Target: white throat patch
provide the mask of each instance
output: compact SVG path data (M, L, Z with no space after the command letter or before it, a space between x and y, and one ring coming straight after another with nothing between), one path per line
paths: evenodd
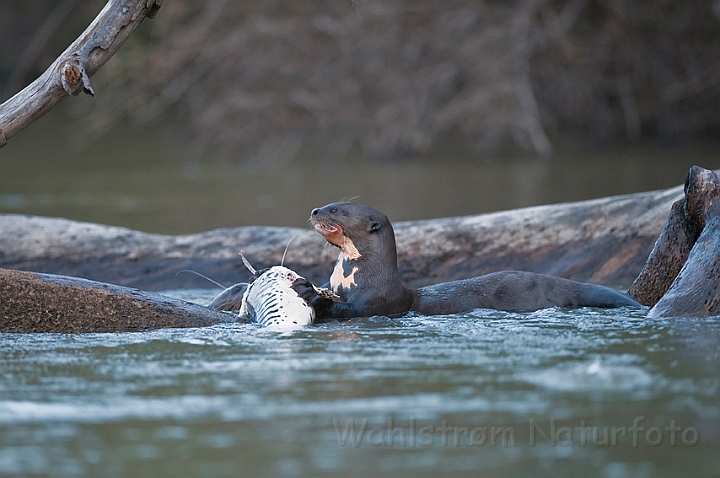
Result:
M347 259L356 260L361 257L361 254L359 253L352 240L345 236L343 236L343 244L341 247L342 252L341 257L343 253Z

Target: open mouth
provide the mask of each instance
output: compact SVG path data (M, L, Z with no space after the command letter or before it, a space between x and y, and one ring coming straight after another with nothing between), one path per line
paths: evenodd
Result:
M316 231L322 235L330 234L334 234L338 232L340 230L339 227L329 224L314 223L313 225Z

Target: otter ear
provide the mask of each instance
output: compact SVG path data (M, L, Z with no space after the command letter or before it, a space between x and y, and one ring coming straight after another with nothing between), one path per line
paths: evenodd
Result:
M371 233L375 232L379 230L381 226L381 223L376 221L371 221L368 228L368 231Z

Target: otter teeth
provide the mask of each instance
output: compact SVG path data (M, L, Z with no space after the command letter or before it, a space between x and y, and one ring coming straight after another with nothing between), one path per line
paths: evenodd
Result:
M319 232L335 233L339 230L336 226L323 224L317 224L316 223L315 228Z

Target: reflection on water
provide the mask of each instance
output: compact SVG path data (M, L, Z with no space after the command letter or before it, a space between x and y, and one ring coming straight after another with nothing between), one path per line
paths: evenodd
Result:
M129 227L150 232L171 233L199 232L215 228L248 225L270 225L305 226L311 208L351 197L384 211L393 221L473 214L532 205L577 200L670 187L682 184L688 168L695 163L708 168L720 168L720 157L712 150L673 149L668 151L649 148L590 154L564 155L549 161L527 158L489 160L474 157L469 153L438 153L418 161L389 164L358 161L330 164L324 158L297 160L279 169L264 169L264 163L250 158L213 157L186 151L188 138L175 139L173 146L153 136L144 138L132 131L123 131L76 152L69 146L70 138L52 128L52 118L46 117L30 127L0 151L0 213L22 213L62 217Z
M720 435L720 320L644 320L645 310L549 309L526 315L481 310L461 316L358 319L344 324L325 324L283 334L247 325L222 325L208 328L130 333L73 335L46 334L32 335L0 334L0 474L34 474L106 476L319 476L369 476L384 472L399 477L441 473L504 476L709 476L718 472ZM207 302L215 291L174 291L174 295Z

